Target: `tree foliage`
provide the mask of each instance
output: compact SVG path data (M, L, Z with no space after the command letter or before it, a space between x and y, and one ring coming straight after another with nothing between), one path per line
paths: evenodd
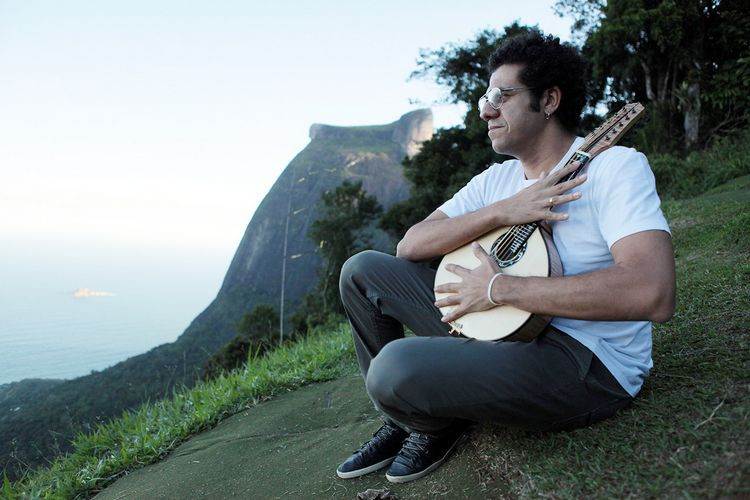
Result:
M265 339L273 339L278 331L279 315L276 309L272 306L268 304L259 304L254 307L252 311L243 315L236 327L237 332L241 335L250 338L262 340Z
M358 252L369 248L371 244L371 235L367 228L382 212L382 208L375 197L367 194L360 182L354 183L346 181L334 189L323 192L317 219L313 222L308 236L317 244L319 253L323 260L323 264L316 287L305 297L292 318L293 327L297 333L303 333L315 326L325 323L331 313L343 313L339 297L338 284L341 267L348 258Z
M278 328L279 315L273 306L266 304L259 304L251 311L244 315L236 327L238 335L209 357L204 366L201 377L205 380L212 379L225 372L230 371L241 366L251 357L261 356L267 351L273 348Z
M476 104L479 99L486 91L489 77L486 64L494 48L506 37L528 32L531 28L514 23L500 32L489 30L482 31L472 40L463 45L450 44L442 48L422 51L412 78L433 78L448 89L448 102L467 104L468 109L462 126L439 130L423 146L417 155L404 161L404 175L410 184L410 198L394 205L381 218L379 226L399 240L409 227L426 217L476 175L491 164L505 158L493 152L487 133L487 124L480 119Z
M291 318L291 322L292 330L295 335L304 335L311 330L317 327L327 324L335 314L331 311L326 309L327 304L324 304L323 298L319 292L320 287L318 286L304 296L301 303L297 308Z
M750 109L750 19L746 0L559 0L556 5L558 12L573 15L579 41L583 41L583 53L591 65L589 105L605 104L613 111L626 101L639 101L650 104L650 112L654 119L643 135L640 146L648 152L675 150L680 143L691 149L702 144L716 133L739 129L747 125Z

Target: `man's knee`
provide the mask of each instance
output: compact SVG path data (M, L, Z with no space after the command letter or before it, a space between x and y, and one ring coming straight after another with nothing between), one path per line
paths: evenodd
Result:
M393 257L386 254L372 250L365 250L350 257L342 266L340 276L340 289L343 295L344 290L351 285L363 282L370 273L374 272L383 261Z
M371 362L366 379L366 389L371 398L378 404L388 407L398 406L400 402L409 401L414 391L419 392L418 386L422 379L419 373L420 363L415 362L414 337L393 341L386 345Z

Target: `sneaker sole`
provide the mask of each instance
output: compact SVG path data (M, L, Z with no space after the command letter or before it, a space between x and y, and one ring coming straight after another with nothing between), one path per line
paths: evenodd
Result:
M364 468L353 471L343 472L337 469L336 473L339 478L345 479L349 479L359 477L381 469L391 464L395 458L395 456Z
M403 483L418 479L430 473L439 467L450 456L454 449L466 439L467 434L466 432L455 441L455 442L447 451L442 458L423 470L419 472L408 475L400 476L392 476L387 473L384 475L388 481L394 483Z

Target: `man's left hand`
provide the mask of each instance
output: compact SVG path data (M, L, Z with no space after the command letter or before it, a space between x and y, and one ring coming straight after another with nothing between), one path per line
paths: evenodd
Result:
M434 302L437 307L455 306L452 311L444 315L440 320L446 323L453 321L468 313L487 310L496 306L488 300L487 289L490 281L494 275L500 272L500 268L488 253L475 241L472 245L473 254L480 260L480 265L473 269L468 269L456 264L447 264L445 269L461 278L461 282L438 285L434 290L439 293L451 293L454 294Z

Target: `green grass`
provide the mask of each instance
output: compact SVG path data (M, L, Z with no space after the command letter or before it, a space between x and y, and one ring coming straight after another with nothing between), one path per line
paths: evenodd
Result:
M748 365L750 316L750 215L747 178L734 180L730 188L716 187L710 194L687 200L665 202L664 209L672 227L677 260L678 302L673 320L654 328L654 369L633 406L612 419L573 432L540 434L486 425L474 433L468 449L475 459L478 478L489 497L687 497L738 497L750 495L750 372ZM87 497L128 471L160 459L193 434L212 427L224 417L277 394L308 383L332 379L356 371L348 327L343 324L327 333L319 333L248 364L246 368L176 395L172 399L148 404L75 440L75 451L14 485L3 482L0 497Z
M473 440L481 475L491 496L582 498L634 497L738 497L750 494L750 372L748 365L750 318L750 210L746 201L718 201L704 197L665 204L665 211L673 231L677 258L678 302L674 318L667 324L654 326L654 369L633 406L613 419L569 433L537 434L486 425Z
M305 384L329 380L357 371L348 326L343 324L325 333L319 331L294 344L281 347L264 357L251 360L245 367L207 383L201 383L189 390L176 393L171 399L145 404L133 412L125 412L121 418L96 428L91 434L77 436L74 441L75 451L54 461L50 467L41 469L11 486L5 480L0 496L6 498L26 497L37 498L69 498L90 496L128 471L159 460L190 436L214 426L224 417L235 413L281 392L295 389Z

